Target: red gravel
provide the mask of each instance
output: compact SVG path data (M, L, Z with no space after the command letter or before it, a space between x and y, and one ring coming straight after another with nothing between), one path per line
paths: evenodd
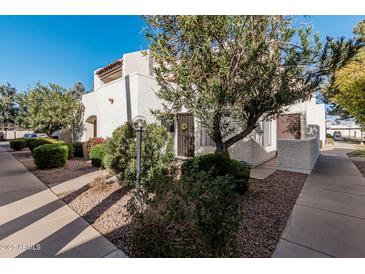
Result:
M65 167L45 170L39 170L35 165L30 151L28 150L22 151L12 152L12 155L26 167L30 171L43 182L48 185L48 184L52 184L52 185L64 182L75 178L88 173L96 171L98 169L92 166L90 162L81 158L75 158L68 160L68 161Z
M296 173L281 171L276 171L264 180L250 179L250 189L243 199L242 218L242 223L238 235L238 242L240 257L271 257L274 251L278 241L284 229L288 219L306 178L305 174Z
M97 230L107 238L115 245L122 250L128 255L128 238L130 219L125 207L126 204L131 196L130 190L124 187L120 187L118 183L107 184L102 182L101 181L70 193L63 193L60 198L70 206L74 210L87 221Z
M359 161L353 161L353 162L357 168L361 173L365 178L365 162Z
M237 238L240 257L271 257L274 250L285 226L292 209L304 183L306 175L302 174L281 171L277 171L264 180L251 179L250 190L242 200L242 221ZM61 194L61 198L72 208L79 214L85 218L92 226L105 236L128 255L128 238L130 219L126 210L125 206L131 195L128 189L120 187L117 183L109 184L98 182L71 193L67 193Z

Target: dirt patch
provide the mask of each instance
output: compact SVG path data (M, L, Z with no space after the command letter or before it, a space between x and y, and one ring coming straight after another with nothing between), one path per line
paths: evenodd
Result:
M98 183L93 185L92 184L75 191L61 194L60 198L65 202L97 230L113 243L115 245L128 255L128 239L130 218L125 207L132 194L128 188L122 187L117 183L108 184L101 182Z
M30 171L43 182L48 185L52 183L52 185L64 182L78 177L82 175L96 171L98 168L93 167L90 162L81 158L75 158L68 160L68 161L65 167L45 170L39 170L34 163L31 152L28 150L22 151L12 152L12 155L26 167Z
M277 171L264 180L250 179L250 189L243 199L241 216L242 220L238 235L238 242L240 257L271 257L273 252L284 229L288 219L306 178L305 174L296 173L281 171Z
M361 173L365 178L365 162L361 161L353 161L353 162L357 168Z

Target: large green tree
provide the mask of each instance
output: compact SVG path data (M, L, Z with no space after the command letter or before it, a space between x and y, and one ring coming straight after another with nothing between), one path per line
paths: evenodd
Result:
M17 111L17 106L15 102L16 94L16 89L13 87L8 83L5 85L0 85L0 126L1 126L9 124L14 124L16 119Z
M54 84L44 85L37 83L34 88L30 89L28 92L20 94L18 101L21 109L24 109L23 118L30 127L34 130L47 133L49 136L55 131L62 129L72 128L72 127L80 118L80 112L83 113L83 106L78 93L73 90L67 90L58 85Z
M347 114L347 117L353 117L363 128L365 125L365 51L361 49L361 52L354 57L348 64L337 71L335 75L335 80L333 84L334 91L332 91L331 102L335 105L337 109L341 109L341 115Z
M165 102L163 114L173 114L184 108L195 115L206 129L216 144L216 151L225 151L235 143L249 135L257 126L259 120L274 116L290 105L307 99L317 91L325 80L331 78L335 70L343 66L361 47L361 42L342 39L336 40L328 38L322 44L318 35L313 33L311 28L306 26L295 26L291 17L283 16L147 16L147 37L150 43L150 51L156 63L155 72L160 89L156 94Z
M84 122L83 117L84 119L84 114L85 108L81 101L83 93L84 95L85 93L85 89L84 85L80 82L76 82L73 87L67 90L66 93L69 96L71 96L76 99L74 102L73 108L71 110L71 114L72 118L70 123L66 129L68 129L70 133L71 137L71 141L74 142L80 139L85 129Z
M337 70L333 78L333 81L330 82L322 89L325 101L329 104L329 114L337 115L344 119L353 118L364 127L365 125L365 68L365 49L362 49L351 59L347 65ZM365 41L365 19L356 25L353 30L354 35L361 41Z

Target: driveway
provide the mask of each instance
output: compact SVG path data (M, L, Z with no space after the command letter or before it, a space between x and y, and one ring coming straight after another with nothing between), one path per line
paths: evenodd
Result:
M308 176L277 247L272 257L365 257L365 179L345 153L354 150L353 145L345 143L336 142L334 149L322 151L317 163L311 175Z
M0 257L73 257L77 258L82 257L126 257L125 254L118 249L63 202L37 178L30 172L9 153L6 151L6 143L0 143Z

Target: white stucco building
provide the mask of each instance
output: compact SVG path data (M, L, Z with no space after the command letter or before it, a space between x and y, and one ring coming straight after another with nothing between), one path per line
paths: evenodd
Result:
M92 137L110 137L115 129L127 121L132 119L135 115L144 115L149 123L154 122L155 118L151 114L150 110L161 109L161 103L153 92L158 88L156 82L152 75L152 61L149 55L145 55L141 52L136 52L123 55L123 57L104 67L94 71L94 91L83 95L82 100L85 107L85 123L86 129L81 141L86 141Z
M153 61L150 55L139 52L124 54L123 57L104 67L94 71L94 91L84 95L82 99L85 106L85 118L86 130L81 140L86 141L92 137L110 137L116 128L137 115L142 115L146 117L148 122L157 122L151 111L161 109L162 103L154 93L158 90L158 86L153 76ZM291 106L285 113L274 120L260 122L259 126L251 136L235 144L229 149L231 157L254 166L258 165L280 154L279 148L287 148L291 145L283 145L285 141L290 143L297 142L291 151L286 150L280 159L284 163L287 158L288 164L281 169L298 171L302 168L307 173L313 166L318 156L319 146L319 140L313 141L311 137L317 135L324 144L325 136L325 109L324 104L317 104L316 100L313 98L309 101ZM178 113L175 118L175 123L172 128L175 145L175 153L177 157L185 158L214 151L214 143L200 126L198 120L189 113ZM294 168L290 166L291 160L287 157L297 157ZM308 157L307 149L314 151L313 156Z

